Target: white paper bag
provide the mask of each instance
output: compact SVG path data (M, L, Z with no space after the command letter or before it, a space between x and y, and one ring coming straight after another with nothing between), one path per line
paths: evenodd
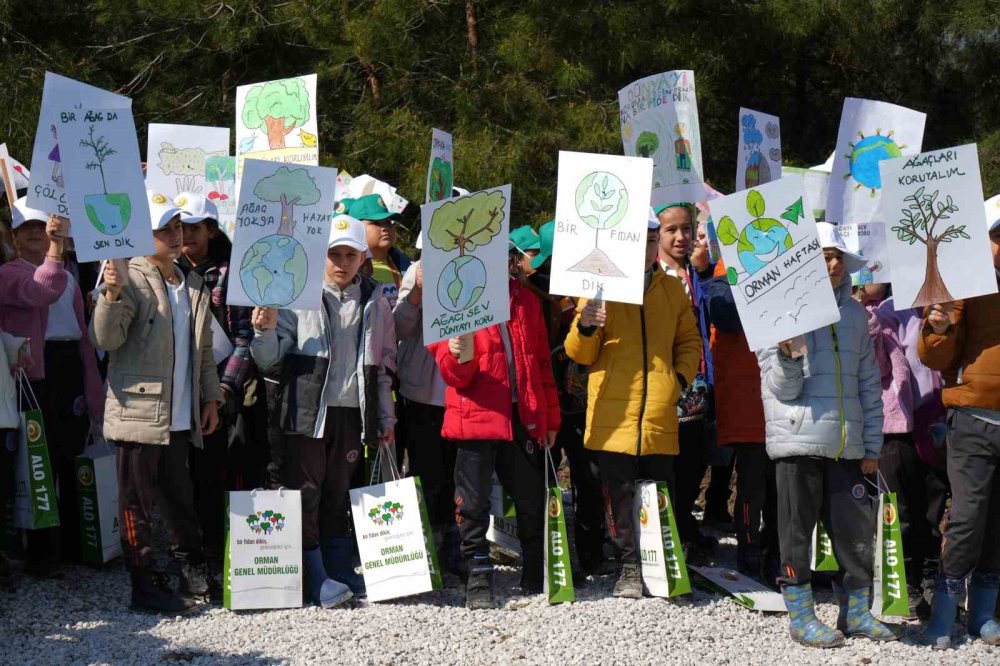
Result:
M80 535L81 557L84 562L98 565L106 563L122 555L120 532L116 457L113 449L105 443L87 447L82 455L76 457L75 464L78 492L78 504L80 519Z

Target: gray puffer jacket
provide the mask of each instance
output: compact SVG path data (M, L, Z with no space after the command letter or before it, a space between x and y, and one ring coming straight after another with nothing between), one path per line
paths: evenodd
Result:
M769 457L775 459L797 456L814 456L838 459L879 458L883 439L883 411L879 368L869 334L867 313L862 305L851 298L851 283L848 276L835 293L842 318L835 324L805 334L807 355L792 360L773 347L758 352L766 425L766 444Z
M445 384L434 358L423 344L423 330L422 307L409 302L408 297L415 286L417 270L421 262L417 261L411 264L403 277L398 300L393 312L396 332L399 342L397 357L397 373L399 380L399 393L408 400L416 402L444 407Z

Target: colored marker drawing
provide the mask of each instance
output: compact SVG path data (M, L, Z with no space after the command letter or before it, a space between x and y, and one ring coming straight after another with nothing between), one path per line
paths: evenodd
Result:
M855 183L855 189L866 188L870 190L872 198L876 195L876 191L882 187L878 163L883 160L902 156L902 151L907 145L898 145L893 138L894 131L890 131L885 135L881 135L881 128L876 128L876 134L867 136L859 132L860 141L849 144L851 151L843 156L849 161L849 171L844 176L844 180L853 179Z
M246 129L260 130L266 133L269 149L274 150L286 148L286 138L292 131L305 125L309 119L311 107L307 85L301 78L291 78L256 85L247 92L241 120ZM299 133L300 145L309 146L316 146L316 136L310 133ZM247 152L241 144L241 152Z
M739 232L732 218L726 216L721 219L717 231L720 242L727 246L736 244L739 261L746 273L751 275L763 269L775 258L793 247L794 240L786 225L777 219L764 217L766 204L762 195L757 190L749 190L746 201L746 209L754 219ZM780 218L795 225L804 217L802 199L800 198L787 208ZM738 272L735 267L728 267L727 277L730 284L737 284Z
M80 146L90 150L94 156L93 160L86 161L86 170L91 171L99 171L103 192L84 195L84 202L87 218L99 232L109 235L119 235L128 225L131 214L131 201L127 193L108 193L105 168L107 160L119 152L109 144L104 136L95 136L95 125L91 124L86 137L80 140Z
M612 262L606 253L599 248L600 231L615 228L627 214L629 206L629 194L623 182L612 172L595 171L584 177L576 188L575 207L578 216L583 223L596 230L594 248L582 259L566 270L574 272L583 272L601 276L626 277L626 273Z

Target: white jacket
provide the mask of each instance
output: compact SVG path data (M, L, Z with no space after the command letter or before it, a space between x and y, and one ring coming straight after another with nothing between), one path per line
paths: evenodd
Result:
M25 338L16 337L0 330L0 429L16 429L20 427L20 422L18 409L16 380L11 373L11 368L16 364L19 350L24 343ZM4 442L0 442L1 447Z

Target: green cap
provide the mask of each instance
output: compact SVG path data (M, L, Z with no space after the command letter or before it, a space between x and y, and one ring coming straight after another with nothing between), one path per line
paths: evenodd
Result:
M346 214L359 220L366 221L381 221L387 219L397 219L401 216L397 213L390 212L382 196L378 194L370 194L353 200L347 199L343 201L348 202Z
M552 255L555 225L554 219L542 225L538 230L539 244L539 253L532 261L530 266L537 271Z
M356 199L350 198L345 198L335 203L334 215L348 215L348 211L353 204Z
M661 205L654 207L654 214L658 215L665 210L672 208L680 207L684 207L688 205L687 203L679 202L674 202Z
M539 250L540 246L538 234L534 231L530 225L524 225L510 231L509 236L509 250L517 250L523 254L530 250Z

